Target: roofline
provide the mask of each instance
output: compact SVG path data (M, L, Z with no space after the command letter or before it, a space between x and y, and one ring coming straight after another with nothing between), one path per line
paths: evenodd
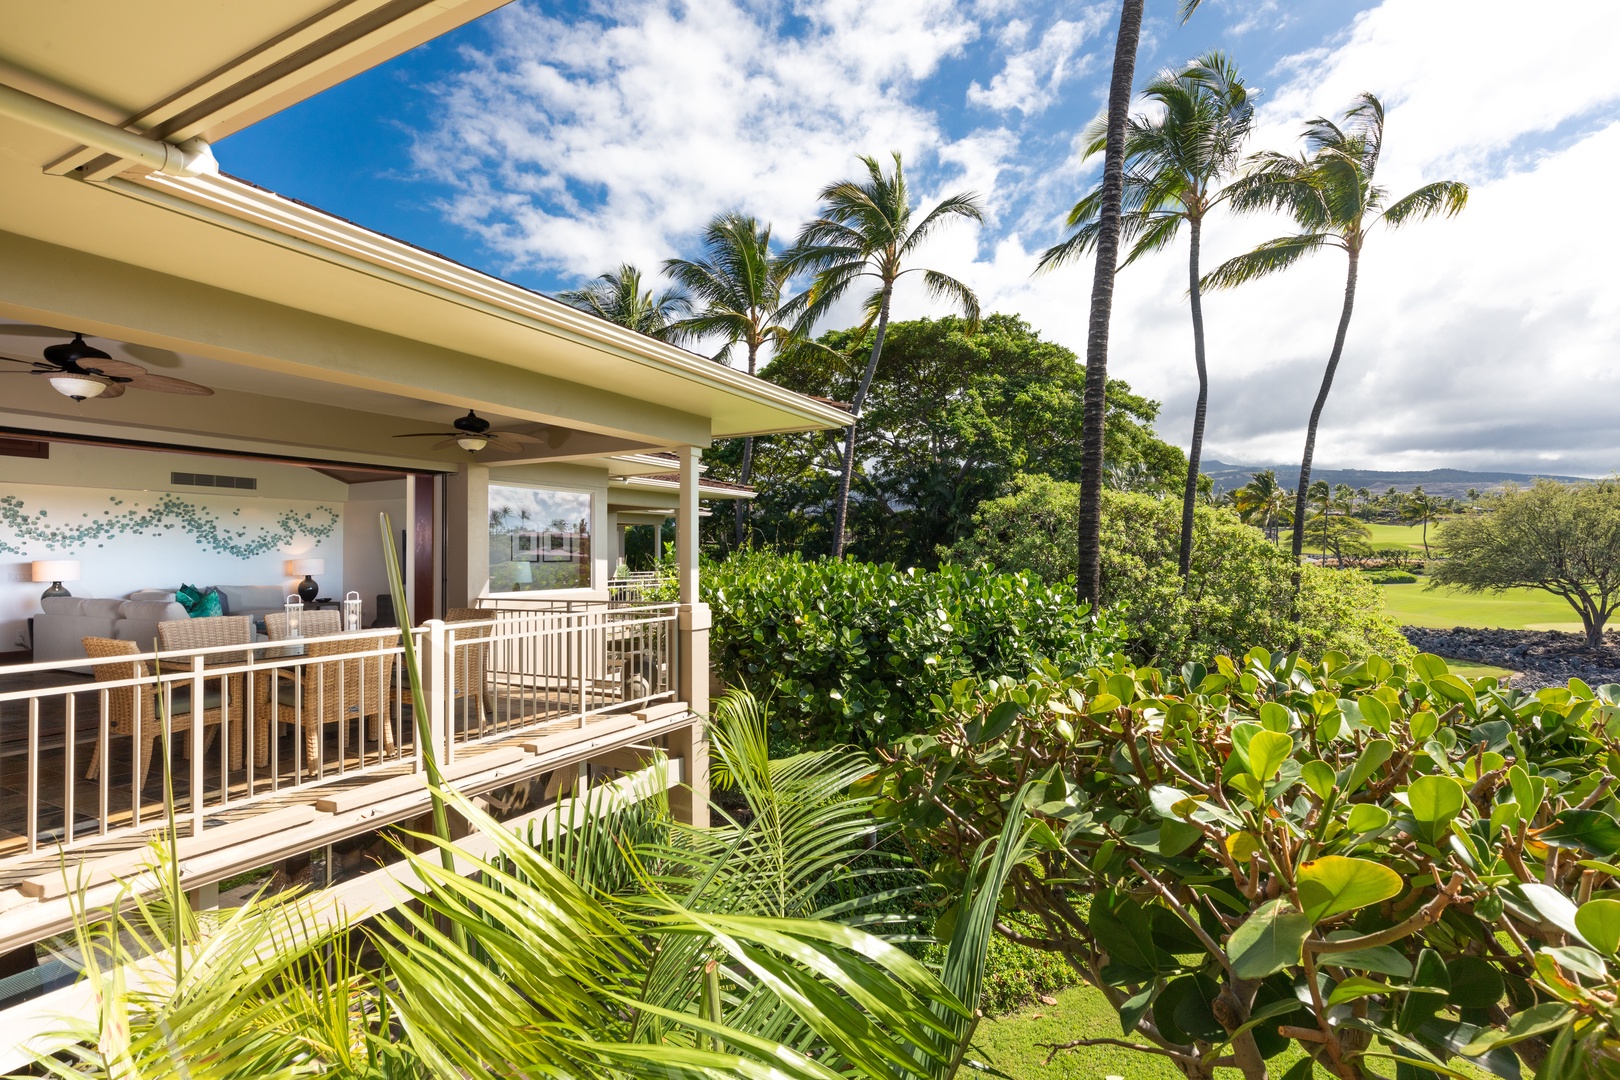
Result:
M853 421L848 412L575 309L546 296L227 175L176 177L156 173L136 178L116 177L96 183L118 193L500 318L613 352L623 358L802 418L805 425L729 433L725 437L844 427Z
M722 486L715 486L716 483L706 483L700 480L698 485L699 493L712 498L721 498L751 500L757 496L757 492L754 488L741 485L726 484ZM678 491L680 486L678 481L652 476L632 476L610 480L610 487L647 488L662 490Z

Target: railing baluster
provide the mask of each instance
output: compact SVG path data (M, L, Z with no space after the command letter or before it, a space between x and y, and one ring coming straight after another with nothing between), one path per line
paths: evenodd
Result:
M191 748L190 789L190 808L192 816L192 836L200 836L203 830L206 799L204 790L206 758L204 742L205 731L204 686L203 674L205 659L202 655L195 655L192 662L191 697L191 719L190 742Z
M63 844L71 844L74 838L75 808L75 736L77 695L69 693L64 697L64 720L65 726L64 749L64 815Z
M27 851L31 853L38 849L38 810L40 777L39 772L39 735L40 725L39 710L40 698L29 698L28 707L27 781L25 830Z

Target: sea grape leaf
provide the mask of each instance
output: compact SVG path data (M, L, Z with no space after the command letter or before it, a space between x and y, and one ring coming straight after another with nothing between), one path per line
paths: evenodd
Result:
M1265 903L1232 932L1227 944L1228 957L1235 976L1246 979L1259 979L1300 962L1302 945L1314 924L1308 916L1295 910L1286 900L1280 898Z
M1404 880L1393 869L1371 860L1338 856L1325 856L1302 864L1297 874L1297 890L1304 912L1314 924L1342 913L1373 905L1400 893Z

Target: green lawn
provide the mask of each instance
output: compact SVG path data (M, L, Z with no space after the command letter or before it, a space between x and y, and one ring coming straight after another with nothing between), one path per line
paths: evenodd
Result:
M1581 631L1581 624L1573 609L1561 599L1541 590L1525 588L1496 593L1471 594L1449 589L1430 589L1421 578L1417 584L1383 585L1386 611L1401 624L1448 628L1456 626L1514 629L1549 629Z
M1103 1080L1111 1075L1129 1080L1182 1080L1181 1074L1166 1058L1109 1046L1084 1048L1060 1053L1049 1066L1042 1065L1047 1051L1038 1044L1066 1043L1080 1037L1120 1037L1119 1017L1098 991L1087 985L1058 992L1056 1006L1035 1005L980 1024L969 1058L985 1061L1018 1080ZM1272 1075L1279 1076L1299 1058L1298 1050L1293 1048L1270 1063ZM1218 1080L1241 1078L1240 1071L1217 1069Z
M1417 526L1407 526L1395 524L1369 523L1369 545L1373 550L1400 549L1412 551L1421 556L1424 551L1422 540L1423 530ZM1292 541L1292 531L1284 528L1281 532L1280 544L1287 549ZM1428 530L1431 555L1436 537L1436 524L1431 523ZM1307 538L1306 551L1311 552L1310 542Z

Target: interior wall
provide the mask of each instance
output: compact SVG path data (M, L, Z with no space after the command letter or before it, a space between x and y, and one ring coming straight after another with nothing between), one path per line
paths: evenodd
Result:
M122 597L139 588L173 589L184 583L199 585L279 585L291 591L298 580L284 570L289 558L323 558L326 572L316 577L323 596L341 597L346 582L345 519L349 485L307 468L250 460L53 443L48 459L0 457L0 652L26 648L26 619L40 611L40 595L48 585L31 581L30 562L40 559L78 559L82 580L65 584L75 596ZM171 484L171 472L252 477L259 483L255 490L201 488Z
M407 569L411 521L406 489L407 480L398 479L349 485L344 550L344 591L359 591L364 607L364 624L369 626L377 614L377 597L390 591L383 554L379 514L387 512L395 536L396 554L403 572Z

